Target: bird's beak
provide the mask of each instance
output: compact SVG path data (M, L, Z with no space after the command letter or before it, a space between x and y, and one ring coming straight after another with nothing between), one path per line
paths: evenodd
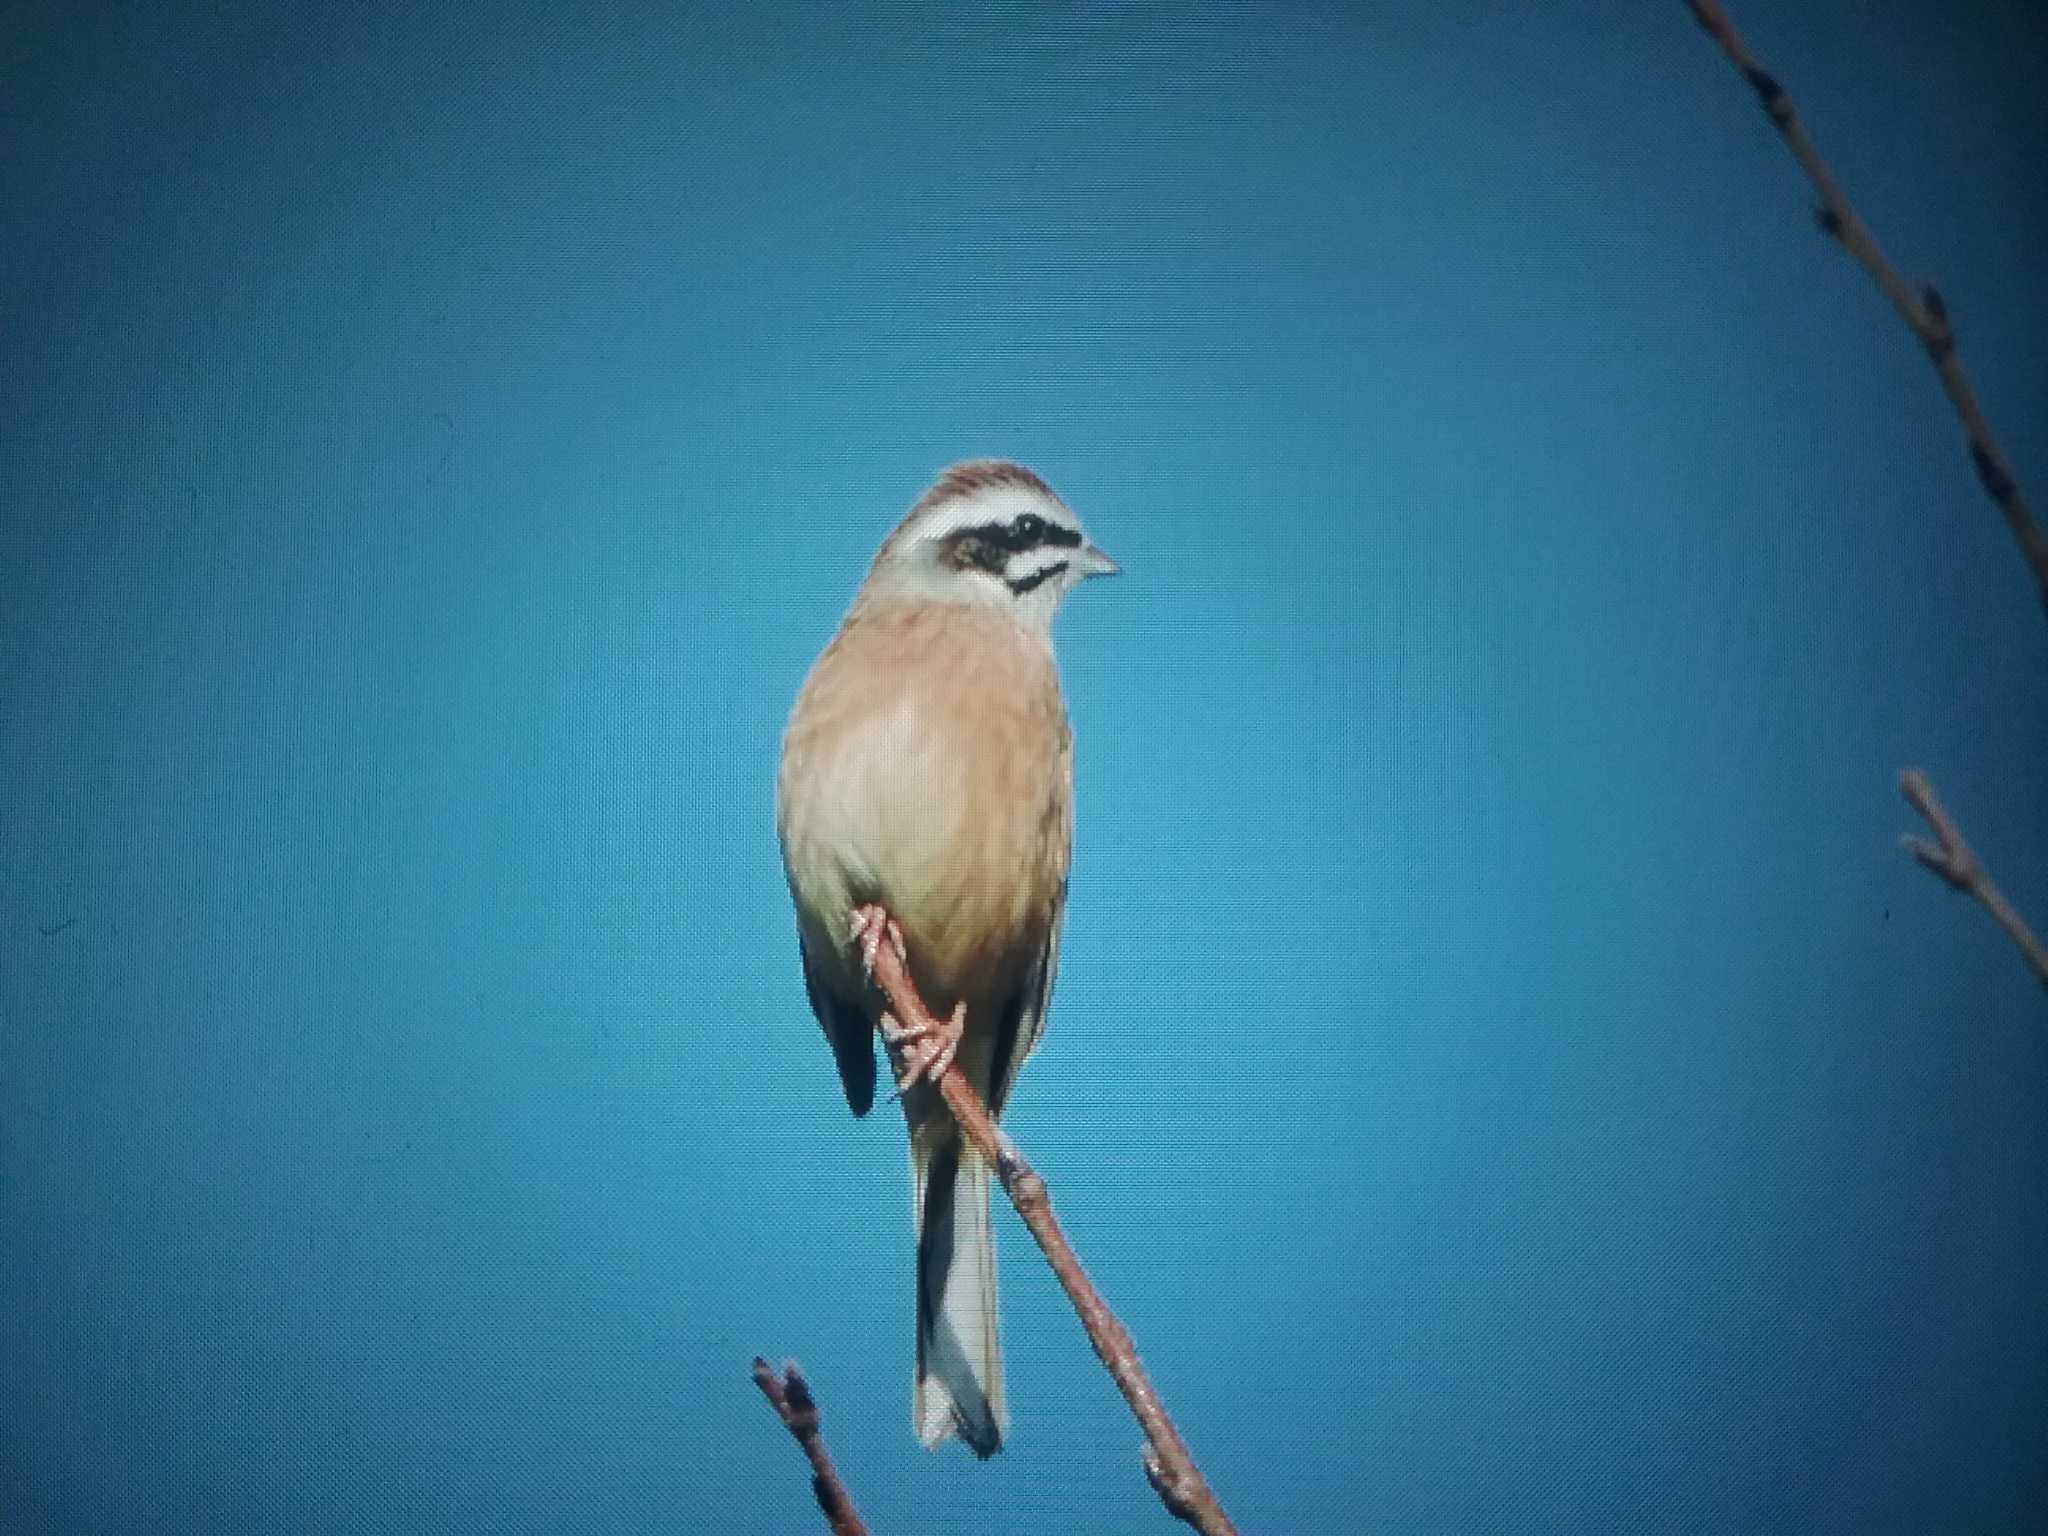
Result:
M1074 568L1083 578L1117 574L1121 571L1118 563L1091 542L1083 544L1071 557Z

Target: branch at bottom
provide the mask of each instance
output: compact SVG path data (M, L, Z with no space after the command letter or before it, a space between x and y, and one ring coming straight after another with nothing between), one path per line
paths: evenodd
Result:
M855 1509L849 1492L837 1473L819 1431L820 1411L796 1362L790 1360L781 1376L761 1357L754 1358L751 1377L808 1458L813 1469L812 1489L834 1536L869 1536Z

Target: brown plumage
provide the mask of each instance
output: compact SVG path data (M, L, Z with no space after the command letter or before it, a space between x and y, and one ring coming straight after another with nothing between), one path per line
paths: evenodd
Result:
M1072 815L1071 740L1049 634L1058 599L1084 576L1115 569L1041 480L1019 466L977 461L948 471L885 543L842 628L814 665L791 714L779 785L779 825L812 1005L832 1046L850 1107L863 1114L873 1102L880 999L868 985L849 921L856 907L879 902L901 925L914 981L938 1016L966 1005L957 1063L997 1114L1040 1033L1053 980L1069 862ZM982 1456L998 1448L1006 1426L986 1166L960 1135L931 1085L918 1081L905 1091L919 1235L916 1431L931 1446L956 1432Z

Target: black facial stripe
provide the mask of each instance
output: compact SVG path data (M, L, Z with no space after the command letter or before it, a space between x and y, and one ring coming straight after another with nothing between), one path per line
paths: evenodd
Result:
M1060 559L1023 577L1009 580L1005 582L1016 596L1021 597L1032 591L1049 579L1069 569L1069 562Z
M1082 542L1082 535L1076 530L1038 519L1039 527L1027 530L1021 529L1014 523L991 523L958 530L952 537L958 539L967 539L990 545L1012 553L1043 546L1078 547Z

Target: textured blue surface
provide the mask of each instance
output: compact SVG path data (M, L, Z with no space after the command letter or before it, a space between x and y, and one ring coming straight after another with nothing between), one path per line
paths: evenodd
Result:
M2048 926L2048 628L1918 348L1807 215L1807 192L1741 83L1676 3L1305 10L679 13L571 22L539 7L265 7L228 2L169 19L142 8L7 6L0 103L0 1531L635 1532L816 1527L796 1455L745 1378L755 1352L803 1359L840 1461L878 1532L1163 1531L1129 1422L1019 1225L1000 1214L1015 1435L987 1467L910 1438L910 1205L899 1123L850 1121L803 993L774 841L771 782L785 709L884 531L948 459L999 452L1044 471L1129 574L1078 594L1059 630L1079 749L1080 828L1061 988L1010 1122L1246 1531L2022 1531L2048 1500L2048 1007L1990 921L1899 856L1898 769L1923 763L2020 907ZM2037 500L2048 496L2044 43L2029 8L1839 3L1741 14L1901 264L1940 276L1985 398Z

